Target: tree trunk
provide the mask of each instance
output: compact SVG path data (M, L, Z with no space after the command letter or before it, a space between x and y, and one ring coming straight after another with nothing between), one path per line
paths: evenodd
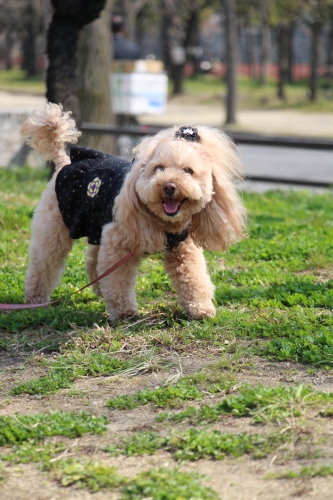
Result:
M249 75L251 79L256 79L256 69L255 64L256 66L255 47L255 42L254 29L252 26L248 25L246 28L247 51L247 58L249 66Z
M289 48L288 39L288 27L282 24L279 29L278 35L279 55L279 69L278 94L277 94L280 99L285 100L286 98L285 90L285 86L288 81L288 46Z
M222 0L222 6L224 7L225 17L226 50L226 55L227 73L226 77L227 87L227 103L226 124L232 124L236 123L236 104L237 82L237 31L235 7L235 0Z
M52 4L54 8L53 17L47 35L47 47L46 49L49 60L49 64L46 77L47 89L46 97L48 101L55 103L61 103L65 110L71 110L79 127L81 122L81 116L78 98L77 82L76 77L76 56L78 37L79 32L83 26L95 20L99 15L105 4L105 0L95 0L92 2L89 0L52 0Z
M162 0L163 16L163 21L165 25L163 31L163 37L165 45L165 61L167 64L167 69L173 84L172 95L182 94L183 90L183 72L186 60L186 52L184 46L185 34L175 0Z
M170 74L173 83L173 87L172 94L174 95L178 95L183 93L183 75L184 71L185 63L181 64L172 64L171 67L171 76Z
M330 29L328 39L327 60L327 75L329 78L333 78L333 16L331 16L330 23Z
M261 53L261 59L259 80L261 85L265 84L269 73L270 58L271 52L271 33L269 23L269 18L270 14L269 10L270 6L269 2L266 0L260 0L259 4L259 8L261 15L262 32Z
M147 0L123 0L123 5L125 13L125 21L127 32L127 37L132 41L136 41L136 20L139 13L144 6Z
M319 70L319 48L320 36L322 25L322 23L318 22L311 25L312 35L312 42L311 65L310 88L310 101L317 101L318 82Z
M288 83L293 83L293 64L294 60L293 53L293 41L294 27L294 23L289 24L288 41Z
M5 69L10 71L13 67L12 54L12 52L14 45L15 40L13 35L10 31L6 36L5 39L6 56L5 65Z
M194 78L198 75L199 71L200 57L203 51L200 46L199 20L199 6L196 2L193 6L193 8L189 22L187 28L187 33L185 42L185 46L187 49L188 56L188 60L193 64L193 76Z
M23 54L22 63L22 69L26 72L28 77L35 76L37 72L36 65L36 39L38 34L39 22L39 16L38 9L36 4L33 0L29 0L26 5L24 9L23 14L25 21L25 27L22 38L22 50Z
M23 38L22 43L23 58L22 59L22 68L26 73L28 77L32 77L37 74L36 65L36 38L33 32L29 31L29 33Z
M81 114L81 118L83 122L103 124L114 124L114 118L112 110L110 82L112 53L111 55L111 41L110 18L114 0L107 0L105 9L102 12L101 17L83 28L80 34L78 46L78 92ZM114 153L114 146L115 142L114 137L106 134L93 134L83 133L79 143L85 146L100 150L106 153Z

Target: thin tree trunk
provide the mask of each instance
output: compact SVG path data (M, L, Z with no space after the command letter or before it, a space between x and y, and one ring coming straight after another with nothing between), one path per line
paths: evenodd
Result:
M317 100L318 87L319 65L319 49L320 35L322 24L318 22L311 25L312 33L313 37L312 38L312 44L311 65L310 88L310 100L313 101Z
M291 23L289 27L288 40L288 83L293 83L293 64L294 60L293 53L293 41L294 27L294 23Z
M328 41L327 60L327 75L329 78L333 78L333 15L330 20L330 29L328 37Z
M165 29L163 30L165 47L165 59L168 65L168 71L173 84L172 95L182 94L183 90L183 72L186 60L186 54L184 46L185 34L178 11L176 3L176 0L162 0L163 18L165 25Z
M26 5L24 12L25 20L26 18L25 28L22 40L22 50L23 54L22 65L22 69L26 71L28 77L35 76L37 72L36 65L36 39L38 34L39 16L36 4L33 0L29 0Z
M199 30L199 5L195 3L193 6L193 10L191 14L190 20L188 24L185 45L186 49L191 48L192 52L188 54L188 59L193 65L193 73L192 77L194 78L198 75L199 71L199 59L200 55L196 51L200 49Z
M13 65L12 56L12 52L14 45L14 37L10 32L6 35L5 39L6 55L5 69L10 70L12 69Z
M255 51L255 40L254 31L252 26L248 25L246 28L247 52L247 56L249 67L249 75L251 79L256 79L256 70L255 66L256 62Z
M281 26L279 30L278 36L279 52L279 70L278 93L278 97L283 100L287 99L286 98L285 90L285 86L288 81L288 26Z
M222 4L224 8L225 16L226 47L226 55L227 73L226 77L227 87L227 105L226 124L232 124L236 123L236 106L237 84L237 31L235 7L235 0L223 0Z
M259 10L261 14L262 33L261 52L261 59L259 80L262 85L266 83L267 77L269 73L270 58L271 52L271 33L269 24L269 20L270 12L269 13L270 5L267 0L260 0L258 6L259 4Z
M127 36L131 41L136 41L136 20L139 13L144 6L147 0L123 0L123 5L125 13L125 17L127 32Z
M111 42L110 19L114 0L107 0L105 9L101 12L101 17L83 28L80 34L78 46L78 93L82 122L105 124L114 124L114 118L112 110L110 82L111 70ZM114 153L115 136L83 133L80 143L86 146L108 153Z

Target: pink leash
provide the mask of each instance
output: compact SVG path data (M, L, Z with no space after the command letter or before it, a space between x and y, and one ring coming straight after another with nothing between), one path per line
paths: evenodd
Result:
M72 296L80 292L86 288L89 287L99 281L113 272L124 264L128 261L133 257L133 253L128 253L119 261L101 275L89 283L78 290L70 294L69 296ZM58 299L53 301L36 304L0 304L0 310L10 310L27 309L41 307L45 307L50 305L61 301L63 299Z

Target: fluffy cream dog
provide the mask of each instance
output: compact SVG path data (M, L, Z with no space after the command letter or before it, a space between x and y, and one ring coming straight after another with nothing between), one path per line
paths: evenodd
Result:
M185 126L163 130L152 137L144 138L134 150L135 160L128 166L112 208L111 220L105 223L101 222L101 238L88 247L87 272L91 280L104 272L130 251L134 257L112 274L104 278L93 289L103 296L111 321L137 314L135 291L136 271L142 257L148 254L162 252L165 268L178 295L179 303L188 315L195 319L214 317L216 312L213 304L214 287L209 278L202 249L215 251L225 249L232 243L242 238L246 212L237 192L234 182L242 177L242 166L234 145L227 135L215 129L202 126L195 128ZM64 174L73 160L72 151L70 160L65 151L65 142L75 143L80 134L75 128L75 121L56 104L47 104L44 113L35 112L24 124L21 131L31 146L41 155L55 163L56 171L43 194L33 218L29 268L26 279L26 302L37 303L48 301L51 292L60 281L65 259L72 246L73 240L72 230L66 218L64 203L72 197L67 193L61 201L56 191L61 183L57 177ZM95 203L94 197L103 181L97 176L86 186L84 178L79 187L83 190L89 203ZM104 160L108 157L99 152L92 152ZM75 152L79 155L90 150L82 148ZM85 226L81 232L73 234L75 238L85 233ZM109 157L114 162L119 159Z

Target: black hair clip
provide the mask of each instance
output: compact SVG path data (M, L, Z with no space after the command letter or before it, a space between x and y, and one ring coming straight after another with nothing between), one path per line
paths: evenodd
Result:
M198 134L198 129L196 128L186 126L182 126L176 131L175 136L175 137L180 138L182 138L186 140L195 142L199 142L200 138Z

